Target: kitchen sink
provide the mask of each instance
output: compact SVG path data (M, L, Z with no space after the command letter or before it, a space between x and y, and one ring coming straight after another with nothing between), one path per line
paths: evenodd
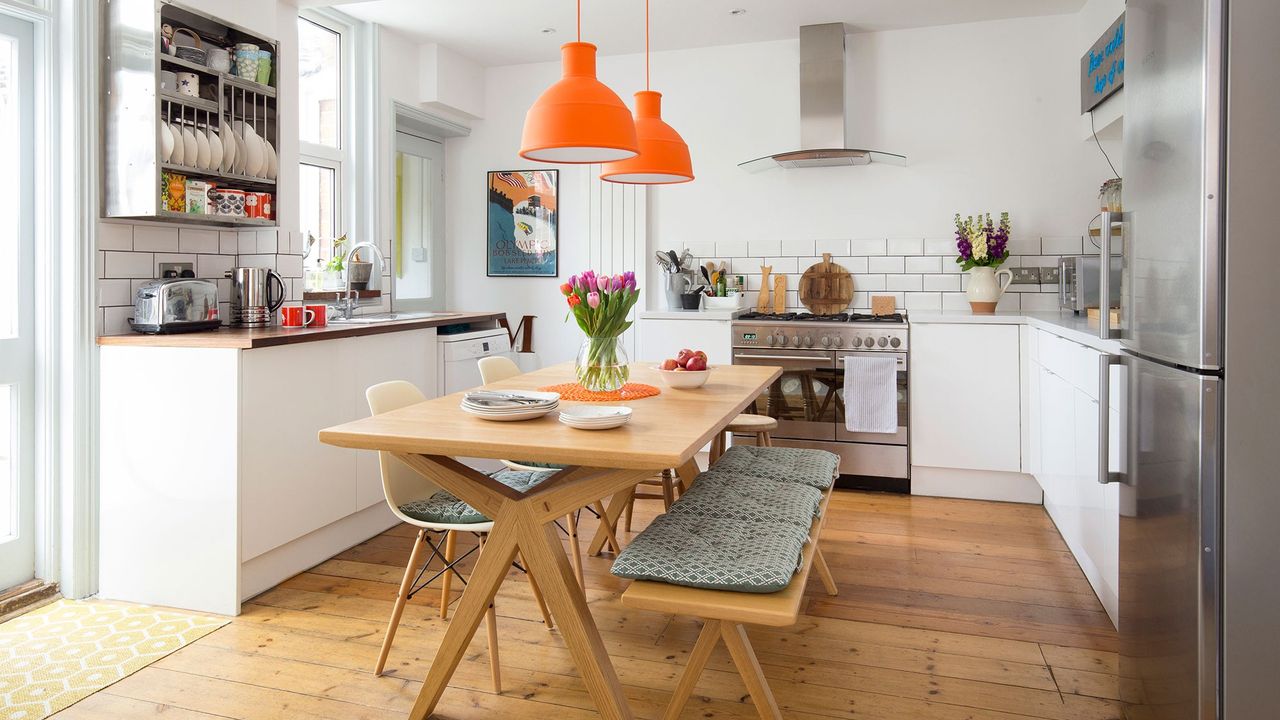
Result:
M400 321L454 316L458 313L419 311L421 312L402 312L380 313L354 316L350 319L339 317L329 319L329 324L373 324Z

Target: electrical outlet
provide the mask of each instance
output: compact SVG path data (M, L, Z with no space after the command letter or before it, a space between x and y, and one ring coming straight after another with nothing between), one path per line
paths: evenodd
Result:
M160 263L158 267L160 278L194 278L195 276L193 263L185 262L178 262L174 263Z
M1058 267L1042 267L1040 270L1041 284L1058 284L1060 281L1060 271Z
M1040 284L1040 269L1036 267L1015 267L1010 269L1012 273L1012 284Z
M427 262L427 253L425 247L416 247L411 249L411 257L414 262Z

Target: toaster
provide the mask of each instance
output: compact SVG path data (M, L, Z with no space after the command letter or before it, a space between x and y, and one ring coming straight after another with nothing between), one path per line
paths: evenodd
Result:
M162 279L145 282L137 290L134 301L134 316L131 322L132 329L137 332L152 334L178 333L217 329L221 324L218 311L218 299L217 286L213 281L190 279Z

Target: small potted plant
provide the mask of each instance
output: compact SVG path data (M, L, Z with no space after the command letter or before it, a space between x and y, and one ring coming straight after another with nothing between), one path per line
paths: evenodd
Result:
M990 213L963 218L957 212L955 219L958 256L955 261L969 276L966 293L972 312L976 314L992 314L1005 290L1012 281L1012 272L999 266L1009 257L1008 244L1010 226L1009 213L1002 212L998 225L994 224Z

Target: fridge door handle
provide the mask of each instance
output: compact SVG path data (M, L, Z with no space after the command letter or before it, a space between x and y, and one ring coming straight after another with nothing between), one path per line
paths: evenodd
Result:
M1121 363L1121 357L1104 353L1099 356L1098 417L1098 452L1097 481L1101 484L1124 483L1123 473L1110 471L1110 368Z
M1108 212L1101 213L1099 279L1099 308L1100 312L1099 333L1100 339L1108 340L1114 337L1111 330L1110 315L1112 243L1112 228L1123 223L1129 219L1129 214L1121 212Z

